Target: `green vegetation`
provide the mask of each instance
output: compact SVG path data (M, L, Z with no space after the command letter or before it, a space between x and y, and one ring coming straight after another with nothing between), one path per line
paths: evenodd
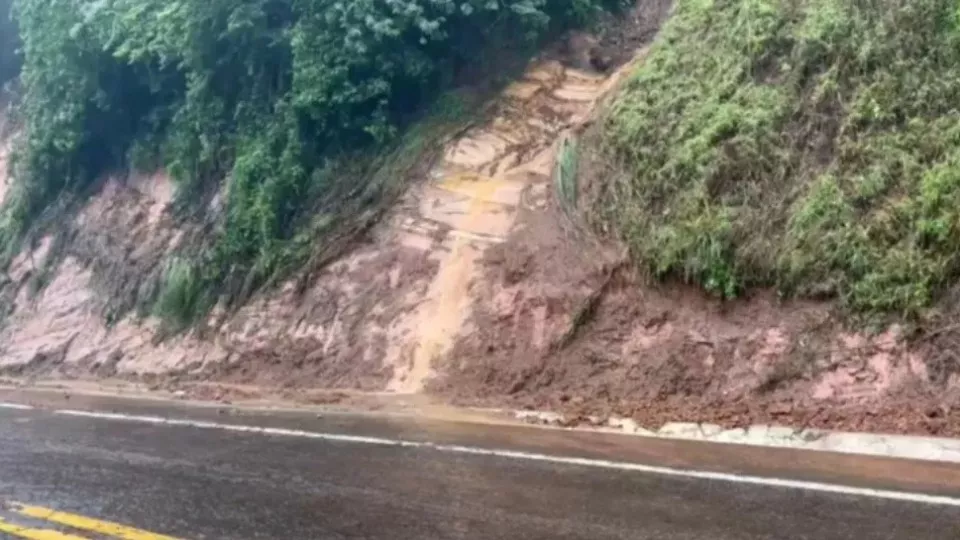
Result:
M187 261L177 258L169 262L164 274L164 282L155 307L156 314L180 328L191 323L199 312L203 311L203 296L202 283L197 274L197 270Z
M11 0L0 0L0 89L11 80L19 73L21 60L18 51L20 45L19 40L19 34L11 15Z
M627 242L634 257L658 277L678 276L728 298L750 286L775 286L788 295L840 298L847 307L863 313L918 315L931 305L939 291L955 283L960 272L960 11L955 0L681 0L644 64L639 67L608 114L593 142L612 169L599 199L603 222Z
M15 181L0 215L0 259L9 260L25 237L51 207L63 208L90 188L107 170L167 168L177 182L180 207L202 215L213 192L224 191L225 211L218 217L216 240L199 252L184 254L169 266L156 311L180 322L196 317L221 297L240 298L292 267L320 263L332 252L325 243L341 240L375 220L377 202L396 190L396 183L415 166L450 115L424 111L451 108L436 102L467 69L476 69L488 53L527 46L565 26L581 22L597 10L617 6L613 0L14 0L24 50L22 115L26 128L12 167Z
M565 207L571 208L577 205L577 176L579 167L578 140L571 134L562 140L554 170L554 180L557 197Z

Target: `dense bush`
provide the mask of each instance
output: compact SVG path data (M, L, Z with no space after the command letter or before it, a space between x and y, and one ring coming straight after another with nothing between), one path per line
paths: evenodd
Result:
M602 199L604 220L627 241L635 258L659 276L680 276L724 296L734 296L746 287L776 285L786 294L841 297L849 307L872 313L920 314L939 291L956 282L960 267L960 20L954 0L682 0L644 65L639 68L608 115L601 133L603 155L620 170L612 176Z
M178 182L180 199L186 203L226 181L226 210L215 246L192 264L204 266L196 272L179 263L170 284L199 280L209 284L228 282L251 271L262 277L277 267L296 236L302 212L331 191L369 197L363 186L343 186L343 181L362 183L365 176L333 175L365 148L370 155L390 146L400 132L492 43L502 49L525 44L615 1L603 0L14 0L25 49L23 113L26 137L14 164L15 184L7 198L0 223L0 246L9 258L33 221L55 200L81 192L108 168L165 166ZM188 304L197 304L201 288L191 288ZM165 296L175 304L180 295Z

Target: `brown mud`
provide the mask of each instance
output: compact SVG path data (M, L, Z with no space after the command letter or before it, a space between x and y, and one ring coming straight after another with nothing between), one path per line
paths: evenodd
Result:
M554 203L549 212L529 212L521 216L525 226L484 260L484 277L474 284L477 300L468 332L436 369L445 375L432 383L428 390L459 405L508 407L561 412L574 424L589 418L628 417L651 429L675 421L716 423L730 428L765 423L845 430L960 436L960 376L935 374L929 346L910 341L898 325L876 334L848 331L828 304L779 300L774 293L762 291L734 302L720 302L683 283L652 284L635 274L616 251L602 247L575 226Z

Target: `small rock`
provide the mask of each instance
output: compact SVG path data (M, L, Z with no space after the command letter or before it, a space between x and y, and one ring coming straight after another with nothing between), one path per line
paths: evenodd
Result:
M634 434L638 432L640 428L636 421L632 419L623 419L621 423L621 428L624 433L630 434Z
M769 407L768 412L772 415L780 416L784 416L789 415L793 413L793 405L790 403L786 403L783 402L779 403L775 403Z

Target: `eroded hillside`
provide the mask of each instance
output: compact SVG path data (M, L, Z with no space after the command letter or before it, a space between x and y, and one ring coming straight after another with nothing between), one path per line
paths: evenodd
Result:
M199 381L268 387L333 388L419 393L433 376L434 362L450 354L458 337L471 331L470 321L487 251L508 239L522 210L544 212L550 205L554 158L558 143L569 130L588 121L599 100L629 68L637 48L652 36L667 8L665 2L653 9L637 10L621 27L598 38L578 32L536 60L486 108L482 119L446 142L439 156L352 253L326 266L317 276L297 276L234 311L215 309L201 330L167 337L159 320L116 308L117 298L138 298L145 283L157 283L169 254L210 232L203 224L175 219L172 205L175 186L165 173L108 178L63 232L41 238L12 262L7 290L12 311L4 323L2 363L6 374L24 377L117 377L161 382L166 386ZM598 71L592 60L602 56L606 63L618 62L619 70Z
M711 80L688 81L685 92L663 93L678 65L716 74L693 56L675 57L681 33L704 34L724 45L701 2L679 2L659 39L656 32L672 11L667 1L644 0L595 33L573 32L546 49L466 123L425 145L432 151L415 154L395 203L354 231L347 253L317 251L308 265L235 305L223 301L189 330L172 328L138 303L169 281L172 261L210 245L230 196L221 192L204 200L206 220L177 211L177 185L167 173L116 175L106 178L54 233L40 235L13 259L1 295L7 314L0 332L1 373L18 382L43 379L122 380L202 398L277 396L309 402L343 399L336 391L425 396L458 404L564 411L570 421L625 415L651 427L676 419L730 424L763 423L944 434L960 433L960 369L950 324L904 317L857 318L836 288L848 280L841 265L829 268L831 289L786 287L745 274L747 257L721 222L736 213L710 209L744 203L723 163L751 163L735 151L759 125L736 107L768 95L761 90L715 96ZM666 114L680 99L693 117L703 104L690 96L708 95L725 115L698 122ZM710 3L710 13L740 21L755 15L731 1ZM738 235L760 222L735 220ZM671 149L687 149L670 158L655 153ZM703 164L700 170L680 158Z

